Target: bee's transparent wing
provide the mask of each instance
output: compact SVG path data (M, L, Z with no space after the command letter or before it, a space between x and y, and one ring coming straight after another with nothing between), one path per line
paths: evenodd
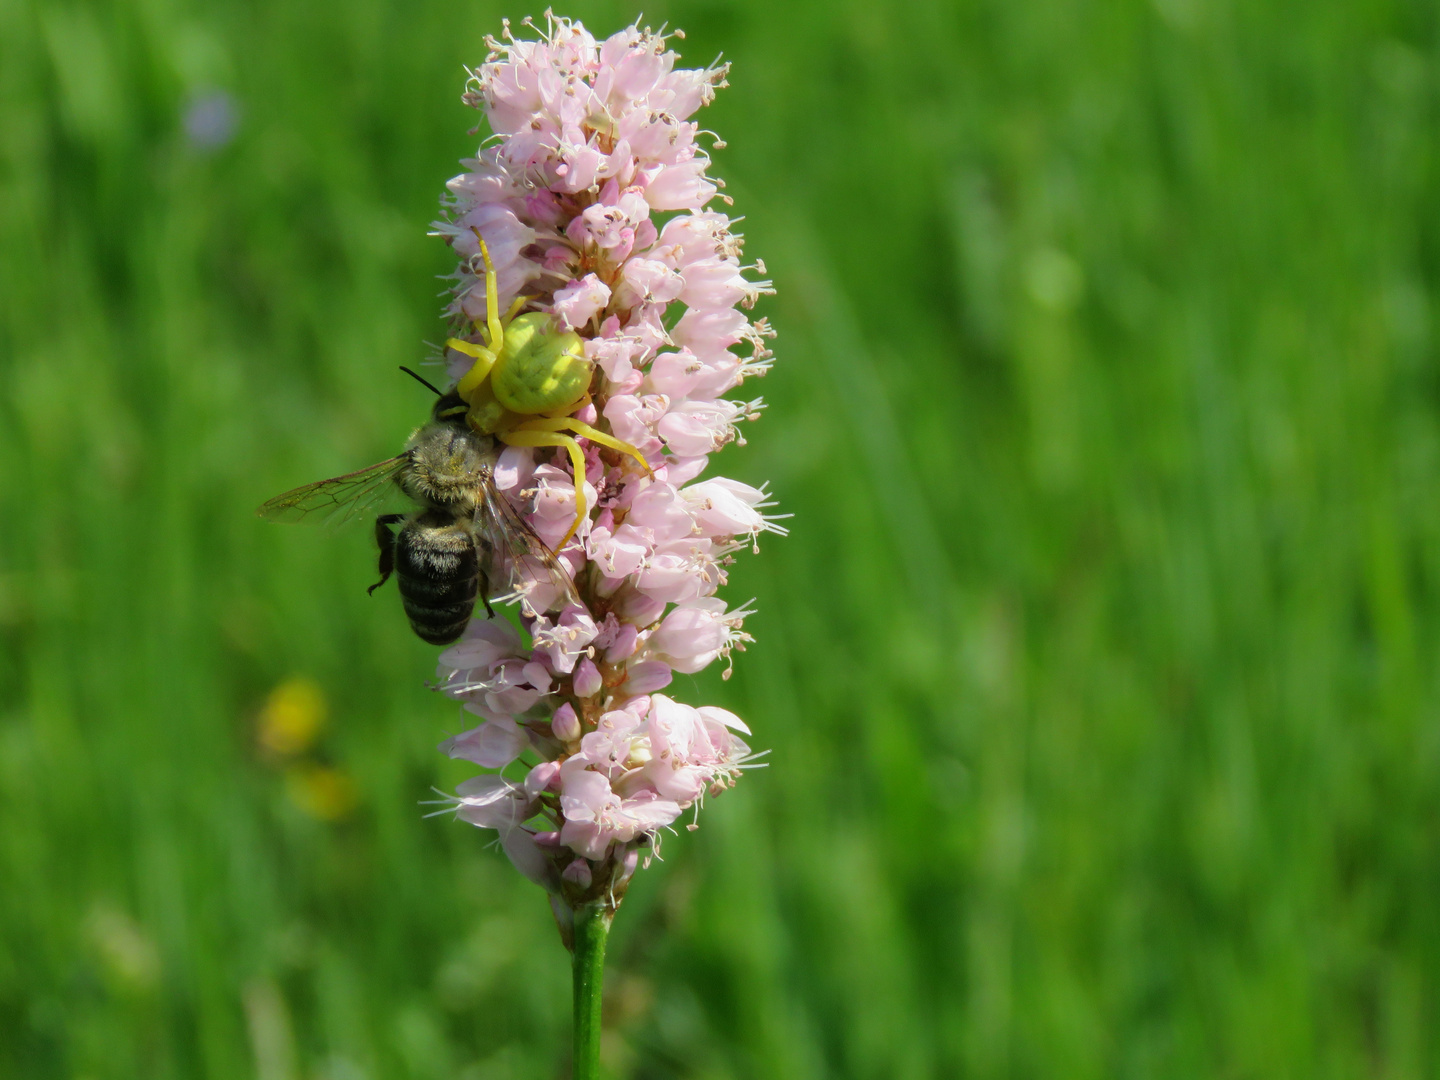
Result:
M302 486L270 499L256 511L265 520L287 523L307 523L339 526L364 516L398 491L393 482L408 460L407 455L401 454L358 471Z
M483 476L474 529L491 545L492 550L502 555L510 573L510 588L529 600L530 581L553 588L556 595L555 603L531 603L540 612L571 604L581 604L574 582L565 566L495 486L487 469Z

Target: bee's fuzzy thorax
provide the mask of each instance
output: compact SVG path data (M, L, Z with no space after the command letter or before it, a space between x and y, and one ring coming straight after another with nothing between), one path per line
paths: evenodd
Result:
M461 425L431 423L415 434L407 451L409 466L399 477L400 487L412 498L423 505L442 508L457 514L473 514L476 503L475 495L489 467L490 440L470 432Z

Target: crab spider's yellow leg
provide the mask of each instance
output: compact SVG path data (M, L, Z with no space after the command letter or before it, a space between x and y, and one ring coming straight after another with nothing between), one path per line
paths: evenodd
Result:
M576 434L634 458L648 474L653 476L653 471L637 448L572 417L559 417L557 418L537 418L525 421L513 430L555 432L569 430Z
M476 363L461 379L457 385L456 390L464 400L469 401L475 389L482 383L496 363L500 349L495 342L503 342L503 327L511 321L531 298L527 296L518 296L498 325L492 318L497 306L495 292L495 278L487 250L481 238L482 254L487 266L487 322L488 348L456 338L446 340L446 346L476 359Z
M502 317L501 321L503 325L508 325L532 297L522 295L516 297L506 314Z
M558 409L544 412L537 414L542 418L567 418L589 405L593 403L593 395L588 391L576 402Z
M574 433L627 455L633 458L647 474L653 477L653 471L644 457L635 446L605 433L586 423L571 417L566 419L566 426Z
M503 344L504 327L501 322L498 310L498 279L486 244L478 228L472 226L472 231L476 237L485 269L487 346L498 353Z
M496 355L490 349L456 338L450 338L445 343L447 347L474 358L476 362L457 384L456 391L465 401L470 401L475 389L485 380L496 361Z
M557 551L565 546L577 530L588 509L584 496L585 464L583 452L575 439L558 432L528 429L522 427L497 435L504 444L519 447L538 447L555 446L564 447L569 455L575 476L576 517L569 530L556 547Z

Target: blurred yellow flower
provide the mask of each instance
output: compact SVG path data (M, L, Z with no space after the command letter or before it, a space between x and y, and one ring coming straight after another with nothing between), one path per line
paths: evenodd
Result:
M257 738L262 749L272 754L286 756L299 754L312 746L323 727L328 715L328 706L319 684L312 679L304 677L292 677L279 684L271 693L259 715Z
M332 766L309 763L297 763L286 770L285 777L287 793L294 804L307 814L320 820L334 822L348 817L354 810L358 800L355 783L346 773Z

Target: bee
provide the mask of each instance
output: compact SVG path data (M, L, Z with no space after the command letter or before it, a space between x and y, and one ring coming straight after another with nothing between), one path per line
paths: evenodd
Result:
M579 601L569 572L494 484L493 469L499 450L495 438L475 431L465 420L470 406L457 392L442 393L408 369L403 369L438 395L430 421L413 433L402 454L351 473L305 485L272 498L259 508L258 515L270 521L345 524L375 510L397 489L417 507L408 513L381 513L375 520L380 579L368 589L371 594L394 574L411 627L425 642L443 646L460 638L479 598L491 616L491 580L507 574L510 589L521 592L526 571L533 580L552 584L556 598L551 607Z

